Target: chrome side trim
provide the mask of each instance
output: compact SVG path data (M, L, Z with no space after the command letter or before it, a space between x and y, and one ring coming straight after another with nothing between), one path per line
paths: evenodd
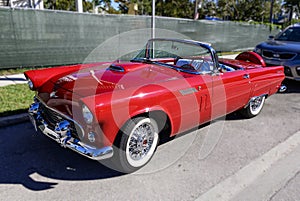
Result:
M183 95L187 95L198 92L197 89L193 88L189 88L180 90L178 91L182 94L181 95L185 96Z

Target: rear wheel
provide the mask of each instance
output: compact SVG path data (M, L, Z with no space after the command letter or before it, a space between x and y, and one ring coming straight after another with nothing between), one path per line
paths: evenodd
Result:
M251 99L247 107L241 110L242 115L246 117L247 118L251 118L259 114L261 111L263 107L265 100L265 96L257 96L259 97L255 97Z
M127 173L134 172L148 163L154 154L155 151L158 144L159 139L158 130L158 126L155 120L151 118L143 117L138 117L128 121L122 130L119 143L119 148L116 153L117 155L117 159L118 167L116 167L118 170Z

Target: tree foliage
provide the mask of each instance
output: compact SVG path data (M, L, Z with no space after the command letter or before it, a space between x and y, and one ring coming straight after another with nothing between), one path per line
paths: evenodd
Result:
M300 0L285 0L284 7L288 9L288 10L291 9L292 9L293 12L297 12L299 16L300 12Z
M44 5L45 9L63 10L72 11L76 11L76 0L44 0ZM83 11L86 12L87 12L93 8L91 7L93 7L91 2L84 0L83 1Z
M193 18L194 8L194 3L189 0L156 0L156 15L161 16L175 17L186 18ZM129 12L131 6L135 4L138 7L137 14L144 15L151 15L152 13L152 1L150 0L115 0L115 2L119 4L119 8L121 12L121 13L126 14Z
M269 21L271 5L271 0L263 0L265 1L259 0L219 0L215 3L214 1L202 1L202 4L200 6L199 13L203 16L216 16L222 19L227 20L247 21L251 20L260 22L263 21L267 22ZM278 0L274 0L273 13L275 14L280 12L280 6L282 1Z
M107 13L114 14L119 13L121 12L119 12L113 8L111 4L112 4L112 1L110 0L92 0L92 2L94 5L95 6L99 6L99 9Z
M76 0L44 0L44 6L46 9L63 10L72 11L76 11ZM111 4L111 0L93 0L91 1L87 0L83 0L83 11L86 12L93 12L93 7L98 5L101 7L99 8L106 11L109 13L116 13L116 10L112 8Z
M298 0L285 0L285 4L289 4L293 5L298 6L299 9L300 5L300 1Z
M163 16L185 18L194 18L195 7L198 12L200 19L206 16L211 16L218 17L225 20L248 21L268 22L270 18L271 4L272 1L274 2L273 7L273 16L279 15L282 11L280 6L284 5L289 6L291 5L299 11L300 9L300 0L159 0L155 0L156 10L156 16ZM83 0L83 7L85 12L93 12L93 6L99 6L99 8L107 13L113 13L143 15L152 15L152 0ZM44 0L45 8L52 9L76 11L75 1L77 0ZM111 6L113 2L118 5L117 9ZM198 5L195 5L197 1Z
M271 0L206 0L198 0L198 6L197 4L198 11L200 18L204 18L206 16L212 16L221 18L227 20L234 20L243 21L248 20L259 21L259 22L263 21L268 22L270 16ZM156 15L173 17L192 18L194 17L195 0L156 0ZM119 5L120 13L127 14L132 4L138 4L138 10L136 14L149 15L151 14L151 0L113 0ZM273 13L275 14L280 12L280 7L284 0L274 0ZM285 0L287 1L299 4L299 0Z

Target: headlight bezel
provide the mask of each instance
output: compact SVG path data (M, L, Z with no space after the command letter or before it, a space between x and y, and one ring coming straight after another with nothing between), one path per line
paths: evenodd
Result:
M28 86L30 90L34 90L34 85L32 81L28 78L27 81Z
M94 120L94 116L90 109L84 104L83 103L81 109L83 118L86 124L92 124Z
M262 48L255 47L257 48L254 49L254 53L255 52L261 55L262 53Z

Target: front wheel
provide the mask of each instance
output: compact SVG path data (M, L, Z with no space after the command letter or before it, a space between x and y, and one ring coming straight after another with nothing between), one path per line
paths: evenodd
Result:
M259 97L255 97L251 99L247 107L241 110L242 115L246 117L247 118L251 118L259 114L261 111L263 107L265 99L265 96L257 96Z
M155 151L158 144L159 139L158 130L158 126L155 120L151 118L143 117L137 117L129 120L123 128L120 134L121 134L118 148L117 153L117 162L119 167L116 168L120 171L127 173L133 172L144 166L144 165L148 163L154 154Z

